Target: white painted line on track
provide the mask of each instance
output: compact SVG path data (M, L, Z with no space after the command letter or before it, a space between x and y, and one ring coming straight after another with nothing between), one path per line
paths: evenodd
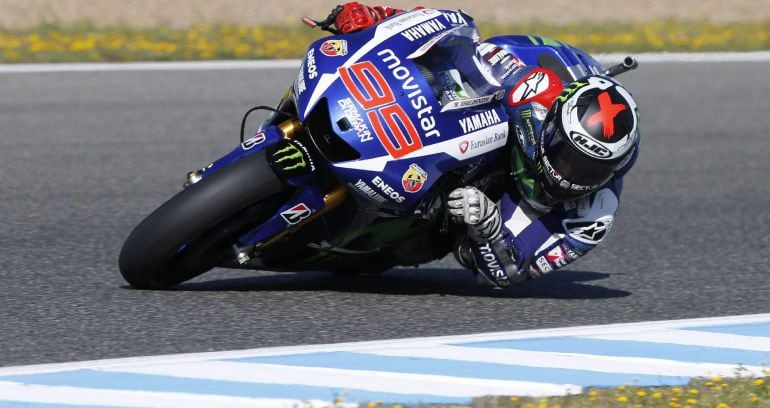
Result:
M700 331L678 330L659 330L644 332L580 336L582 338L608 340L623 340L648 342L687 345L722 348L728 348L759 351L766 352L770 352L770 338L759 338L755 336L745 336L732 334L714 333L709 333Z
M191 361L214 360L267 356L277 356L304 353L336 352L343 351L356 352L384 348L427 346L438 346L450 343L458 343L537 338L542 337L573 336L588 337L610 335L623 335L632 336L638 333L652 330L677 329L685 327L747 324L768 322L770 318L769 314L763 314L700 318L684 320L650 321L642 322L527 330L450 336L420 337L400 339L315 345L307 345L272 347L241 350L122 358L35 365L0 367L0 375L14 375L53 372L78 369L105 369L136 365L191 362Z
M109 390L90 388L37 385L0 381L0 402L5 400L28 403L61 404L81 406L97 406L171 408L185 407L190 408L227 407L239 408L237 407L252 408L256 407L273 408L304 407L309 406L328 406L328 402L320 401L307 401L283 399L235 397L230 396L180 393L125 390ZM359 404L346 404L351 408Z
M693 363L659 359L630 357L619 357L571 353L512 350L495 348L456 347L450 346L405 347L389 349L379 349L366 354L415 358L427 358L491 363L535 367L584 370L589 366L591 371L611 373L632 373L642 375L680 376L684 377L730 376L735 373L736 365ZM744 366L747 373L764 376L764 367Z
M177 363L125 368L116 368L115 372L202 379L218 381L232 381L252 383L285 384L296 384L343 389L355 389L390 393L456 396L461 397L471 395L531 395L536 396L573 394L582 392L582 387L569 384L556 384L522 381L499 380L424 374L398 373L394 372L294 366L216 361L194 363Z
M154 62L100 63L72 63L0 64L0 74L6 73L41 73L74 72L173 71L194 71L287 69L298 69L300 62L296 60L248 60L226 61L188 61ZM626 55L632 55L641 63L662 63L679 62L698 63L729 62L770 62L770 51L757 51L755 52L725 52L703 53L616 53L594 54L595 58L604 63L611 63L620 62Z

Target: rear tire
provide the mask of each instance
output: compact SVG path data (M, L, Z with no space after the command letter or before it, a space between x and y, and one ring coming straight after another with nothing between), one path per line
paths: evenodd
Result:
M270 167L264 151L260 151L243 158L190 186L167 201L143 220L131 233L123 245L119 259L119 268L124 279L132 286L139 289L165 289L204 273L224 261L223 256L231 241L217 225L229 217L285 189L284 185Z

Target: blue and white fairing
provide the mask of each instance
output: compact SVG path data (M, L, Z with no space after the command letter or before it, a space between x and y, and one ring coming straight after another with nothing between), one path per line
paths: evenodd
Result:
M470 99L441 104L431 84L416 62L444 38L476 34L471 21L459 12L425 9L401 13L369 29L357 33L323 38L310 45L294 85L294 96L299 118L310 132L320 152L326 156L335 175L362 199L377 206L406 211L416 203L444 173L465 165L482 163L506 145L508 137L508 119L499 101L503 94L475 95ZM319 145L318 139L324 137L339 138L357 153L357 159L331 157L327 147ZM327 135L319 134L318 118L325 124ZM471 42L477 42L479 38L467 38Z

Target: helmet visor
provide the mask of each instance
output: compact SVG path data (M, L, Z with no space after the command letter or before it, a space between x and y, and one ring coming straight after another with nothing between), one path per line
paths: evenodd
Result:
M549 125L544 133L540 152L545 178L544 188L555 198L559 199L572 198L592 192L611 178L618 165L616 162L602 163L592 159L572 145L566 138L559 126Z

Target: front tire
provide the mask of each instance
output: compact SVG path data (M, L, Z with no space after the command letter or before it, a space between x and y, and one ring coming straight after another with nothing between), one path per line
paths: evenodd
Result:
M165 289L195 277L218 265L224 260L222 255L231 242L229 237L216 227L229 217L263 200L284 190L285 186L269 166L265 152L259 151L241 159L192 185L167 201L141 222L131 233L124 243L119 258L119 268L124 279L132 286L139 289Z

